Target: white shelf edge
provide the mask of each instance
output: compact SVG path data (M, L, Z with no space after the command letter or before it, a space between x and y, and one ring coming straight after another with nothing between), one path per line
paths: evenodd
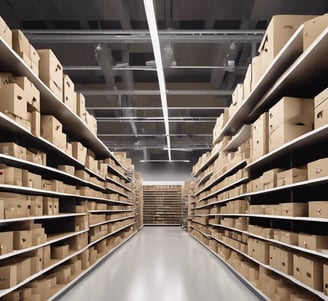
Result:
M240 273L236 270L235 270L233 266L231 265L224 259L208 247L207 245L200 241L200 240L190 233L188 233L189 235L202 245L207 249L229 268L232 272L236 274L236 276L242 279L242 281L246 282L256 293L257 294L264 300L270 301L272 299L270 299L262 292L250 281L246 278Z
M75 277L72 281L67 284L61 289L49 298L49 300L55 300L63 293L71 287L76 283L80 281L80 279L84 277L86 275L91 271L100 263L124 244L142 229L142 228L134 232L120 243L108 252L103 256L96 261L93 265L86 269L80 274Z
M61 214L55 215L51 215L33 216L23 217L8 219L0 219L0 224L3 223L16 222L20 221L35 220L53 219L69 217L80 216L87 215L87 213L63 213Z
M95 227L101 225L110 223L124 220L134 218L137 216L133 215L135 216L130 216L116 219L112 220L107 220L102 222L96 223L98 224L93 224L89 225L90 228Z

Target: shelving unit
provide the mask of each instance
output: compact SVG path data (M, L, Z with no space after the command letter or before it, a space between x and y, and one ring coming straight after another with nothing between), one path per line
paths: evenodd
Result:
M266 295L267 300L275 298L271 291L259 285L265 278L273 286L277 285L290 287L290 296L297 291L310 297L328 300L320 281L312 284L305 278L295 274L294 270L287 273L276 262L282 260L274 251L276 247L282 252L288 252L284 264L292 267L295 263L293 258L295 254L319 266L317 270L308 271L305 264L300 266L300 273L307 273L322 280L324 265L327 261L328 256L325 251L315 247L315 243L305 246L298 241L300 233L303 239L328 240L327 224L328 217L312 217L308 211L309 202L328 200L326 189L328 178L326 174L312 178L293 180L284 185L276 181L278 172L298 168L306 169L309 163L324 158L328 158L326 143L328 135L328 126L326 125L308 132L253 160L251 152L250 129L253 123L284 96L313 98L328 86L326 75L328 70L328 62L320 60L328 50L328 28L324 30L303 53L303 24L289 40L273 60L256 85L252 86L252 90L223 126L214 141L220 148L216 151L221 155L209 164L200 164L203 158L199 159L197 172L194 171L196 192L192 195L191 209L189 213L190 224L189 229L191 235L220 258L237 273L239 278L244 279L248 272L240 266L247 264L254 272L250 280L252 286ZM303 207L302 212L293 211L296 206ZM254 239L257 244L255 248L251 243ZM213 174L208 178L204 176L209 173ZM287 206L291 207L287 210L282 210Z
M143 210L144 224L151 225L181 225L181 185L150 185L148 186L143 186L143 192L144 206Z
M47 299L51 299L64 291L94 267L97 262L104 258L128 239L134 235L139 228L136 224L136 203L133 192L131 177L126 175L128 169L133 170L132 164L122 152L116 157L75 113L70 110L34 73L22 59L0 37L0 72L10 72L15 76L26 76L41 93L41 115L52 114L62 123L64 131L69 134L71 141L77 141L96 154L98 168L92 170L72 156L42 137L34 135L26 128L7 116L4 112L0 112L1 142L19 145L25 151L32 151L47 159L41 163L19 158L11 154L0 154L0 161L3 175L9 170L15 168L18 174L37 177L38 181L21 180L19 184L5 182L15 180L0 176L0 199L3 205L0 220L0 232L17 233L24 231L31 233L31 241L19 249L9 243L0 256L1 267L11 264L23 264L23 260L30 263L24 266L24 276L20 275L20 279L0 289L0 298L16 291L22 291L46 280L56 284L56 272L69 267L81 266L76 274L71 274L66 283L54 285L45 292ZM91 219L102 215L109 220L90 224ZM74 174L57 169L59 165L70 167ZM37 266L32 266L31 262L37 258L42 255ZM42 242L33 237L42 231ZM34 206L39 210L37 214L30 213ZM61 252L60 258L54 255L57 249ZM105 172L99 168L101 164L105 167ZM15 204L19 201L19 207L14 208ZM1 241L2 246L6 242ZM16 201L11 203L12 198Z

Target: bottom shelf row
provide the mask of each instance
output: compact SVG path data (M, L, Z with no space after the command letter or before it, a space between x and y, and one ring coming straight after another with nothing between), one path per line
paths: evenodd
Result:
M299 301L328 300L328 296L317 290L315 290L303 285L302 282L289 276L285 275L282 276L280 272L252 258L227 244L201 232L197 229L193 228L190 232L191 235L213 253L229 267L249 286L263 299L268 300L273 300L286 301L284 300Z
M50 255L50 246L48 246L49 252L47 257L47 248L42 248L38 250L39 254L35 257L36 261L31 263L31 258L21 261L19 266L14 264L7 266L1 273L0 283L6 280L6 285L11 287L8 289L0 290L0 294L1 300L7 301L12 300L54 300L73 284L94 267L96 263L103 259L131 237L136 233L134 226L123 228L114 235L103 239L91 246L89 245L81 248L74 252L70 252L63 258L60 253L56 255L58 259L54 259L53 249ZM49 268L43 269L43 273L37 273L32 276L28 277L27 273L37 264L42 265L47 264ZM49 258L48 262L44 263L44 258ZM19 286L14 284L20 282ZM59 247L57 251L62 251Z

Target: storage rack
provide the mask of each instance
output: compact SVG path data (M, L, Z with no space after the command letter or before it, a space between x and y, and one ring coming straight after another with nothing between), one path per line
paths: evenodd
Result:
M259 274L268 276L271 284L282 283L290 287L290 294L294 293L293 288L305 297L328 300L328 296L324 294L323 287L316 288L297 278L293 272L287 272L275 265L272 258L268 256L270 248L279 248L289 254L289 266L293 260L290 256L299 256L313 259L313 262L323 264L327 262L327 253L320 250L302 247L279 236L281 229L297 235L302 232L310 234L328 235L325 230L328 219L303 216L288 216L287 214L255 213L250 212L252 206L260 205L266 210L279 208L279 200L284 203L306 203L311 200L327 200L326 188L328 177L323 177L266 189L253 190L252 185L256 179L265 172L276 168L291 169L328 156L325 145L328 137L328 126L322 126L291 141L253 161L249 158L240 158L239 162L215 173L215 161L199 162L193 173L196 177L195 186L202 185L194 191L190 218L190 234L229 266L240 278L265 299L271 299L270 292L259 281ZM235 153L240 144L250 138L249 124L253 123L261 114L269 109L285 95L313 98L328 86L326 75L328 70L328 62L317 58L324 58L328 50L328 28L324 30L303 53L303 24L289 40L273 61L249 95L224 125L218 135L214 138L214 142L221 145L219 157L231 152ZM264 251L260 257L252 251L250 243L253 238ZM244 209L236 209L235 204L244 204L247 203ZM203 180L208 170L212 176ZM242 269L244 264L248 269ZM230 180L225 182L226 177Z
M0 191L15 193L27 198L35 198L39 197L42 203L44 196L58 199L58 213L52 214L41 213L36 216L30 216L0 219L1 232L9 223L11 231L15 230L20 231L22 225L26 225L26 230L32 230L29 225L37 224L45 231L46 239L42 242L33 244L24 248L0 255L1 267L6 266L15 262L23 263L34 258L38 252L54 252L56 247L68 246L68 252L60 258L55 259L51 256L47 265L45 263L32 273L30 265L28 274L15 284L0 290L0 297L14 296L16 292L27 290L37 284L41 286L48 281L52 282L51 288L45 290L45 298L52 299L61 294L87 273L112 252L136 233L135 206L130 178L126 176L126 161L117 159L77 115L68 108L38 77L15 51L0 37L0 72L8 72L16 76L26 76L41 93L41 114L52 114L62 123L64 128L74 141L78 141L95 153L98 159L105 160L107 165L106 177L87 168L80 162L44 138L34 135L25 127L8 117L4 112L0 112L1 141L18 143L23 147L46 154L48 158L51 157L51 165L35 163L8 155L0 154L0 163L10 167L27 170L42 177L42 179L55 180L62 182L65 188L63 191L48 190L16 185L0 184ZM71 174L58 170L54 164L59 165L71 165L77 170L84 170L89 176L89 181ZM75 270L64 283L56 283L56 274L68 267L73 269L74 265ZM105 219L96 223L89 223L94 215ZM105 209L97 210L98 206ZM97 227L102 227L100 232Z
M147 225L181 225L181 185L144 185L143 188L144 210L143 208L144 224Z

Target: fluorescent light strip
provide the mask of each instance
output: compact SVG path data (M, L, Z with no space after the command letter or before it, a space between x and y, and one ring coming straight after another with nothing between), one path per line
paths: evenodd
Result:
M145 163L168 163L166 162L175 163L188 163L191 161L189 160L141 160L138 162Z
M165 81L164 72L161 53L160 44L157 26L154 7L153 0L144 0L144 4L147 21L151 38L154 55L156 67L157 74L159 83L160 94L162 107L167 144L169 161L171 161L171 145L169 133L169 126L168 113L166 93L166 88Z

